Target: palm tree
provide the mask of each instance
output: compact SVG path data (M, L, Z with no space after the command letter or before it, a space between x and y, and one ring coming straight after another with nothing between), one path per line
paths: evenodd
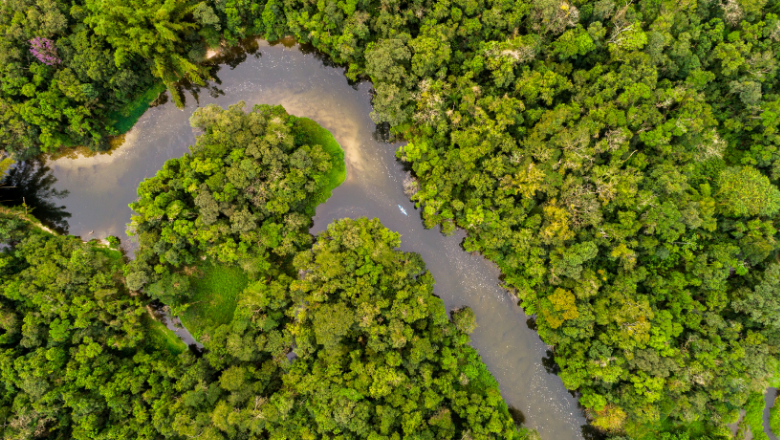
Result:
M160 0L153 2L141 0L88 0L85 5L90 15L84 20L98 35L105 36L107 41L116 49L114 57L118 67L142 57L150 62L152 73L163 81L177 106L182 107L184 102L175 87L175 83L185 78L199 85L204 85L208 74L206 67L197 65L186 58L187 45L183 39L187 33L199 30L200 25L192 14L199 4L189 0Z

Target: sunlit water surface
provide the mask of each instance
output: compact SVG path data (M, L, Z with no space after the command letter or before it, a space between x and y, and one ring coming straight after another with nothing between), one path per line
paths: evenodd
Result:
M547 347L527 324L528 318L510 295L499 286L499 270L491 263L478 255L466 253L460 246L464 234L445 237L437 230L425 230L420 215L403 191L405 171L393 154L399 145L386 143L370 118L371 83L349 84L341 68L326 65L320 56L296 46L269 45L261 40L259 50L239 63L235 56L217 72L218 81L199 91L197 100L191 92L185 92L187 107L182 111L169 102L149 109L126 136L123 143L109 154L62 158L46 161L46 176L56 178L56 182L44 181L49 191L62 197L54 201L53 210L61 209L59 220L69 233L88 239L115 235L121 237L127 250L131 252L133 245L124 232L131 215L128 204L136 199L136 188L140 181L153 175L167 159L183 155L195 139L188 119L197 107L213 103L226 107L244 99L248 108L259 103L283 105L290 114L311 118L331 132L346 152L348 178L325 204L318 207L311 232L322 231L333 219L377 216L386 227L401 234L402 250L420 253L437 282L435 291L444 301L448 309L466 305L476 312L479 327L472 336L472 343L497 380L508 404L524 413L526 425L537 429L545 440L581 439L585 421L575 399L565 389L559 377L551 373L552 364Z

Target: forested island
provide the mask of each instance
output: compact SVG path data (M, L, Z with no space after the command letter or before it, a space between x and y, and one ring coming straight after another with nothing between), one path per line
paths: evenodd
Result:
M504 284L532 316L542 339L552 347L562 382L578 395L593 426L615 438L729 438L727 425L741 419L760 438L763 389L777 381L780 338L780 259L776 231L780 212L777 65L780 36L779 4L771 0L677 1L440 0L434 1L195 1L10 0L0 5L0 145L16 160L81 144L103 150L111 137L127 129L164 88L182 106L181 87L209 80L208 48L228 47L255 35L271 40L289 35L311 45L342 66L350 79L370 78L375 88L373 119L407 141L397 155L413 169L408 192L421 209L426 226L450 234L460 227L468 232L463 248L486 256L501 268ZM165 357L137 331L146 301L129 293L139 292L168 305L213 345L200 363L216 357L219 344L245 347L241 334L267 328L288 340L275 348L232 357L253 365L281 361L283 346L335 356L330 343L373 348L369 334L345 333L339 343L317 337L317 317L305 315L305 308L320 303L336 316L359 316L359 303L302 290L344 275L338 270L319 280L315 272L332 263L330 251L306 232L313 208L339 181L326 144L297 134L305 123L269 106L251 111L206 107L192 121L203 132L190 155L173 161L140 187L132 226L142 246L119 282L107 275L85 297L109 288L127 296L103 315L109 329L92 346ZM16 288L45 247L27 243L27 227L8 224L3 282L8 304L7 345L23 351L9 360L58 347L60 329L25 339L25 328L71 328L79 312L43 312L50 304ZM189 307L191 291L189 276L220 280L220 270L243 273L246 297L267 298L243 305L225 323ZM5 409L28 422L29 437L50 433L58 411L31 409L47 390L26 391L17 375L8 380ZM509 417L498 401L485 418L429 426L430 435L508 435ZM395 277L396 269L420 283L421 268L411 276L357 244L343 248L369 259L346 271L352 277ZM465 387L490 403L490 375L464 372L466 380L447 379L455 391ZM391 249L396 241L368 220L335 227L358 231ZM116 273L117 257L106 250L93 250L91 271ZM460 336L440 336L462 350L456 365L478 365ZM280 332L296 326L299 307L315 338ZM243 370L243 380L271 380L278 373ZM60 252L72 259L66 238L50 238ZM426 408L460 415L457 403ZM438 311L425 318L446 329L448 325ZM235 365L214 360L209 375ZM441 351L436 351L437 371L448 371ZM402 363L421 355L401 351ZM291 365L316 365L301 357ZM94 414L84 402L78 414ZM135 411L129 402L117 414ZM350 403L362 401L346 390Z

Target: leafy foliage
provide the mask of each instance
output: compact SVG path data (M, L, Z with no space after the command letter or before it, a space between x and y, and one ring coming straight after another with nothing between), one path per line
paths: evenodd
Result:
M214 45L219 43L218 24L212 8L206 3L186 0L118 2L106 0L10 0L0 5L0 84L0 143L4 150L23 158L69 146L84 145L96 150L108 148L108 136L118 133L113 126L115 115L132 112L132 103L151 89L159 93L156 83L166 83L177 105L182 103L174 83L185 78L199 83L208 76L206 68L198 64L205 56L207 40Z
M110 46L84 26L75 26L80 21L72 15L79 9L71 9L70 2L18 0L4 2L0 8L0 30L3 36L0 46L0 81L3 85L0 95L0 142L5 150L22 157L31 156L41 151L53 151L64 145L69 146L81 144L97 149L107 147L107 135L111 132L110 123L101 107L118 108L153 83L148 71L130 68L120 69L115 66Z
M770 416L769 420L770 424L770 428L773 433L777 433L780 432L780 406L778 406L778 399L775 397L774 404L770 410Z
M185 328L199 341L206 341L210 337L210 333L221 325L231 323L238 302L239 294L247 287L248 279L245 273L238 267L230 265L213 265L201 264L187 280L179 278L178 282L183 284L174 289L166 289L170 291L184 291L189 290L190 295L187 299L187 308L178 314ZM165 301L174 304L181 298L169 297Z
M41 62L47 65L59 64L62 61L57 57L56 48L53 41L45 38L36 37L31 40L30 41L31 48L30 49L31 53Z
M271 39L291 34L347 66L349 77L369 76L375 85L374 120L389 124L409 141L397 155L412 164L425 224L451 234L457 226L469 231L464 247L496 261L528 313L536 314L540 335L554 350L566 387L581 392L596 426L615 431L635 423L654 423L666 417L685 422L711 420L720 424L733 421L752 393L762 391L775 370L779 344L777 215L780 210L777 57L780 46L780 20L776 3L760 0L627 2L614 0L564 2L548 0L292 1L188 3L179 1L139 3L137 15L104 0L73 4L9 0L0 7L0 25L4 35L0 52L0 143L13 152L36 152L78 142L99 146L110 131L97 104L116 109L153 84L151 70L169 84L180 76L202 77L194 62L223 36L229 43L258 32ZM293 163L290 140L275 142L266 130L263 139L281 151L281 166L275 165L275 151L263 168L304 173L283 190L260 178L273 200L256 206L241 189L259 168L253 163L248 172L235 165L251 159L201 152L202 162L184 163L195 175L141 188L139 233L146 249L127 276L133 290L163 281L202 252L216 261L239 262L249 274L276 273L271 261L288 258L308 245L304 200L312 194L306 187L325 185ZM54 40L61 64L43 65L29 50L29 41L39 37ZM232 175L208 174L221 162L235 169ZM132 58L144 69L119 68ZM127 28L106 24L119 18L128 22ZM179 174L177 161L161 172Z
M314 245L297 253L274 275L257 278L241 292L236 311L228 322L218 323L206 345L209 349L200 359L186 352L174 358L164 354L180 350L159 323L146 324L145 296L129 294L119 275L122 262L120 253L68 236L44 234L11 216L0 217L3 242L10 246L0 255L0 376L0 410L7 421L3 427L3 438L146 439L200 437L211 439L320 438L520 439L524 433L516 428L494 380L469 344L469 337L447 318L443 302L432 294L434 281L417 254L400 252L400 236L382 227L378 220L345 220L331 224ZM473 314L460 310L461 321Z
M144 312L140 298L128 295L119 275L123 264L121 254L68 236L54 236L44 233L13 216L3 215L0 219L0 240L9 247L0 256L0 372L3 381L0 390L0 409L6 421L2 428L3 438L61 438L84 439L109 438L153 438L143 416L152 410L152 402L167 391L172 372L166 364L162 353L150 354L145 352L146 340L141 320Z
M139 200L130 206L138 213L130 227L139 238L141 246L129 268L127 286L136 291L148 284L171 283L171 270L196 263L201 255L210 258L216 263L237 263L251 275L269 271L273 259L291 255L300 248L310 244L311 238L307 230L313 208L309 204L312 197L328 187L332 157L318 145L304 145L297 119L286 114L283 108L259 105L246 114L243 102L224 110L216 106L208 106L195 112L191 119L192 126L203 130L190 153L179 159L169 159L155 177L146 180L139 185ZM156 291L175 294L173 290L151 286L146 290L157 297Z
M691 437L687 432L675 433L665 432L657 435L653 435L642 437L642 439L647 440L691 440L695 438L698 440L712 440L712 437L706 436L696 437ZM635 440L629 437L620 436L618 437L610 437L611 440Z
M295 255L289 272L305 274L299 280L287 273L257 279L242 292L232 323L219 326L205 345L209 350L201 362L223 371L212 376L220 388L206 390L204 381L199 386L193 377L180 381L195 387L170 409L178 418L173 428L178 435L213 430L228 438L258 438L265 433L272 438L323 438L337 434L346 439L370 438L505 439L520 438L496 384L474 350L468 346L469 337L448 320L442 301L433 295L433 280L418 255L394 250L400 243L399 236L372 219L336 221L320 234L314 246ZM211 407L210 417L200 417L204 407Z
M752 393L749 398L746 407L746 412L743 419L743 423L749 427L753 438L757 440L769 440L769 438L764 431L763 420L763 414L765 407L765 401L762 393Z
M191 0L171 0L150 2L143 0L125 1L119 4L111 0L86 0L83 11L86 15L84 22L93 29L96 34L102 37L116 50L113 57L117 68L141 61L150 64L153 75L167 85L177 106L183 107L182 99L173 84L180 79L186 78L198 84L203 84L207 74L205 68L196 64L205 54L205 44L196 45L192 43L200 43L201 37L197 32L203 24L214 24L207 19L214 14L212 9L204 3L196 3Z

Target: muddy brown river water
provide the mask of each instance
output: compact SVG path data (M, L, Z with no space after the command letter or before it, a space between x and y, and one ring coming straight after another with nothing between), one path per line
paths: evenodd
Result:
M183 155L195 140L188 118L197 107L212 103L225 106L244 100L249 108L257 103L281 104L292 114L311 118L330 131L345 150L348 178L325 204L318 207L312 230L313 234L324 229L334 219L365 216L379 218L385 226L401 234L403 250L420 253L437 282L435 291L450 309L467 304L475 311L480 326L472 336L472 343L498 381L503 395L509 405L523 412L526 426L537 429L545 440L567 440L583 438L582 427L585 421L574 397L567 392L558 376L554 375L547 347L527 324L528 318L510 295L500 287L499 272L495 265L477 255L466 253L460 246L464 234L445 237L437 230L425 230L420 215L403 191L404 165L395 159L394 153L399 144L386 143L371 118L371 83L365 82L350 86L341 68L329 66L318 56L297 46L271 45L261 41L259 50L238 64L235 57L217 72L218 81L200 92L197 100L191 92L185 92L187 107L182 111L169 102L149 109L126 136L123 144L109 154L48 160L41 174L53 202L52 209L70 213L59 220L69 233L88 239L115 235L121 238L127 250L132 252L132 243L123 232L132 214L127 205L136 198L136 187L141 180L154 174L167 159Z

